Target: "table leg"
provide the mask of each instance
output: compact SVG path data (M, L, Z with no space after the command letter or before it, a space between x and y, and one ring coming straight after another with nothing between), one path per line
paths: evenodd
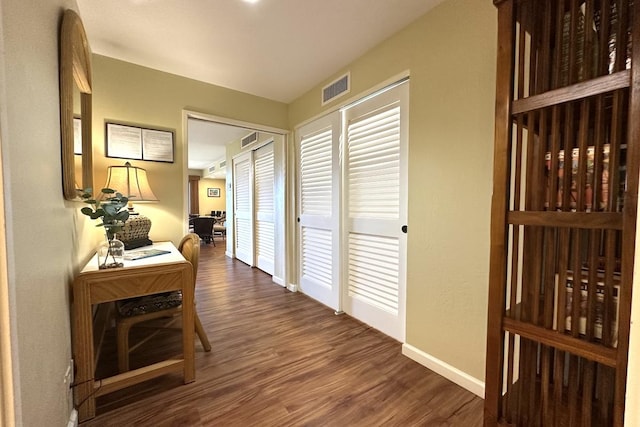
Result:
M183 331L183 346L184 368L184 384L195 381L195 344L194 340L195 330L194 315L195 305L194 298L193 273L191 268L184 271L183 278L183 290L182 313L183 323L182 327Z
M74 343L74 358L77 370L75 377L75 405L78 409L80 422L95 417L94 379L95 370L94 363L93 332L93 322L89 291L87 286L81 283L74 285L73 292L74 297L73 308L75 316L73 339Z

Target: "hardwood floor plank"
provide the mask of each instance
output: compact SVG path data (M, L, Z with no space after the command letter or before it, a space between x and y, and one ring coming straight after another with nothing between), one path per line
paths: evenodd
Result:
M97 418L86 422L82 426L378 426L482 426L483 400L402 355L400 343L346 315L335 316L332 310L299 293L292 293L272 283L269 275L225 257L223 246L202 245L196 297L198 313L212 346L209 354L196 341L196 382L183 386L180 376L171 374L98 398ZM133 368L180 354L181 340L179 329L162 332L131 355L131 364ZM114 333L110 330L106 335L97 375L103 377L113 374L117 370ZM132 333L132 342L149 331L139 328Z

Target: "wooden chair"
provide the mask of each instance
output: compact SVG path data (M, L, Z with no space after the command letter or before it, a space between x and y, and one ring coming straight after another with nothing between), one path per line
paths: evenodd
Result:
M116 325L117 331L118 365L120 372L125 372L129 370L129 353L136 349L160 332L162 328L168 327L179 318L175 317L182 312L182 295L180 291L173 291L164 293L129 299L116 302ZM200 239L198 235L189 232L181 241L178 248L187 261L192 264L193 271L194 287L196 282L200 250ZM171 318L155 331L133 346L129 346L129 334L131 327L139 323L162 318ZM209 352L212 348L196 311L194 315L195 329L205 351Z

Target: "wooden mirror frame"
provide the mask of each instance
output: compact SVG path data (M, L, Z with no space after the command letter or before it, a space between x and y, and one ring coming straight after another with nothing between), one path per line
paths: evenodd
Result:
M92 82L91 55L85 30L78 14L72 10L66 10L62 21L60 39L60 95L61 119L62 161L63 194L66 200L79 200L78 190L76 186L74 160L74 83L80 90L82 134L82 180L81 185L82 189L93 188L92 143Z

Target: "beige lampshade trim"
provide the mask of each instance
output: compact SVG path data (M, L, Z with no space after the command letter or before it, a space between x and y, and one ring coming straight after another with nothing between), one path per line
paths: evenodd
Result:
M157 202L158 199L153 192L150 187L145 169L133 166L128 161L122 166L109 166L107 180L105 187L110 188L119 192L129 198L131 202Z

